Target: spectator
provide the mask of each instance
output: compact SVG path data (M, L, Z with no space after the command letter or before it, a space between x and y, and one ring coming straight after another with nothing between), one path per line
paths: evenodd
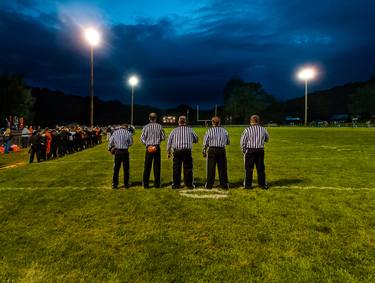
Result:
M27 148L29 144L30 134L28 129L26 125L22 130L22 135L21 133L22 141L22 148Z

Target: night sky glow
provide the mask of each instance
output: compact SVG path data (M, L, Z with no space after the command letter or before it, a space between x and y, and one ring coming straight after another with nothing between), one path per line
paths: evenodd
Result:
M296 79L296 71L304 64L318 66L319 78L311 84L311 90L319 90L354 81L366 80L375 74L375 0L317 0L311 1L289 0L241 0L237 1L217 0L195 1L170 0L158 1L116 1L94 0L88 1L0 0L0 72L16 72L22 74L30 85L44 87L84 96L89 95L89 47L83 37L83 29L91 25L101 31L101 44L95 48L95 95L105 100L116 99L126 103L130 103L130 89L127 83L128 76L134 73L140 77L140 83L137 89L136 103L165 107L183 104L210 106L221 103L224 84L235 75L247 81L256 81L262 83L268 92L280 99L285 99L303 95L303 84Z

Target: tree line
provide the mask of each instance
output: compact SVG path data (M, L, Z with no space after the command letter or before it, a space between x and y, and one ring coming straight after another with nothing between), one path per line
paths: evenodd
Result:
M28 87L21 76L4 74L0 78L0 112L1 126L5 125L6 118L11 115L25 118L26 124L31 124L45 126L54 126L60 124L78 123L87 125L89 121L89 97L83 97L75 95L67 95L59 91L54 91L44 88ZM304 112L304 97L295 98L285 101L279 101L265 90L260 82L248 82L236 77L228 81L223 90L224 105L218 108L218 114L223 117L223 123L230 124L242 124L247 123L249 113L259 113L265 121L270 121L282 123L286 116L290 116L303 118ZM372 119L375 114L375 77L367 81L352 83L309 94L309 120L330 120L334 115L344 114L348 117L358 117L362 119ZM130 105L125 105L118 101L103 101L96 96L94 100L95 118L95 124L100 125L116 124L129 120ZM162 109L152 106L136 105L134 115L135 121L138 125L147 123L148 112L156 112L159 116L168 115L189 115L189 124L196 124L196 110L188 105L181 105L175 108L167 109ZM201 119L209 119L213 113L213 109L200 111Z

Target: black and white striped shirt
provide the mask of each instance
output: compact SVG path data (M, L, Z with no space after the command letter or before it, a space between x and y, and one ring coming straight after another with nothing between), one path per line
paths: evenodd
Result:
M197 143L198 141L198 137L191 127L183 126L179 126L172 131L169 136L167 144L167 151L170 153L172 149L192 149L192 143Z
M240 142L241 148L244 153L246 152L246 149L260 149L264 148L264 143L269 141L269 134L265 128L259 125L251 125L251 126L244 130L241 137Z
M126 149L132 145L133 143L133 139L132 135L127 129L121 128L116 130L115 130L111 136L109 141L108 148L109 149L113 148L118 149Z
M140 138L141 142L147 146L154 145L159 145L161 141L165 140L165 133L160 124L151 122L152 123L150 123L143 127L141 136Z
M203 144L203 152L206 152L207 148L210 147L219 147L224 148L225 146L230 144L229 136L227 130L222 127L218 126L208 129L204 137Z

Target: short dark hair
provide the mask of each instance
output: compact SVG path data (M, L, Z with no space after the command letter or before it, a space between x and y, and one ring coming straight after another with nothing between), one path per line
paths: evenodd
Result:
M179 124L185 125L186 123L186 116L179 116L178 123Z
M217 126L220 125L221 121L220 117L216 116L214 116L211 120L213 124L213 125Z
M153 122L155 122L157 119L157 114L153 112L149 114L149 120Z
M252 115L250 118L250 123L253 124L259 124L260 120L260 119L259 115Z

